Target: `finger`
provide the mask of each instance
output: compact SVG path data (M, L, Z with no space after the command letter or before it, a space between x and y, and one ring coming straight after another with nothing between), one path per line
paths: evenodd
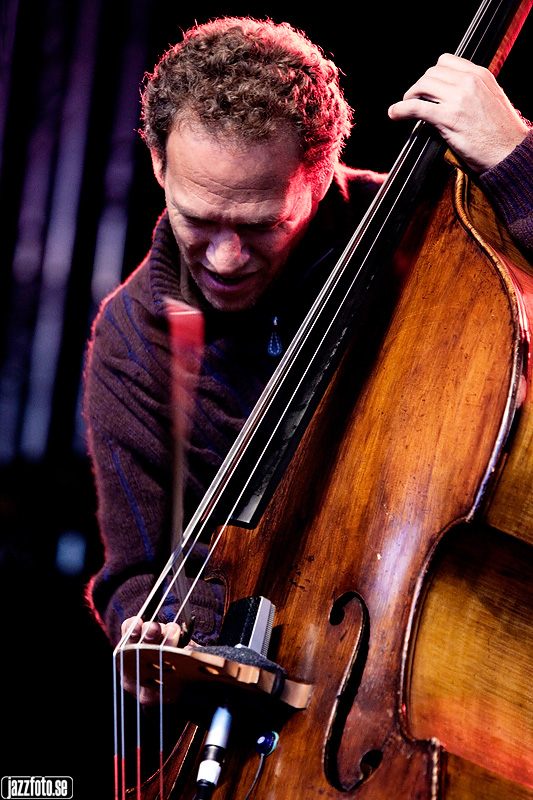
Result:
M436 64L430 67L405 93L403 97L404 101L416 98L436 102L446 102L455 98L458 91L465 96L474 96L480 92L482 83L491 92L497 92L501 91L494 77L490 71L465 59L446 53L440 56Z
M162 636L162 627L160 623L153 621L143 623L141 641L148 644L157 644L161 642Z
M448 53L444 53L437 59L437 66L454 71L458 73L462 72L478 76L486 82L493 83L495 79L491 72L486 68L474 63L467 59Z
M122 636L128 635L128 641L131 643L135 643L139 641L142 633L142 620L137 617L131 617L124 621L121 626L121 632Z
M161 626L162 642L164 644L173 647L178 647L182 632L180 625L174 622L166 623Z
M391 120L423 119L431 124L436 125L440 120L438 108L439 104L425 99L414 98L406 101L400 101L390 106L388 110L388 115Z
M159 701L159 689L155 686L139 685L135 679L131 679L124 675L122 681L122 686L125 691L138 699L141 705L156 705Z
M453 85L439 76L428 72L404 94L402 100L391 105L388 110L388 115L392 120L419 118L424 119L434 125L439 115L438 106L448 101L453 93Z
M144 622L139 618L129 618L122 623L121 630L123 635L128 633L128 642L133 644L141 642L153 644L161 642L161 625L157 622Z
M453 76L434 68L431 74L427 74L406 92L402 100L389 107L389 117L394 120L416 118L422 119L438 127L443 133L445 128L450 131L463 127L469 128L472 122L483 120L483 111L485 104L496 101L493 94L486 91L488 87L475 76L469 75L459 81Z
M439 103L456 102L464 98L475 97L479 94L486 94L488 86L481 76L474 74L440 67L436 66L427 71L416 83L407 90L402 99L406 100L417 98Z

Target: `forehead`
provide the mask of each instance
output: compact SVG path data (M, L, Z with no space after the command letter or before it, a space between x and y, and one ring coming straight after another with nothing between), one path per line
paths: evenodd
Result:
M196 126L182 124L173 129L167 141L166 183L177 205L193 205L195 213L202 213L208 216L217 213L245 213L248 208L252 213L271 212L276 208L280 213L310 186L307 172L300 161L298 143L295 136L287 134L259 143L238 142L214 136Z

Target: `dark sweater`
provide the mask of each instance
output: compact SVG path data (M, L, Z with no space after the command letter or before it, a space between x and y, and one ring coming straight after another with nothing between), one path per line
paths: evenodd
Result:
M480 176L480 183L488 198L506 224L511 234L532 261L533 253L533 129L522 144L517 147L505 160Z

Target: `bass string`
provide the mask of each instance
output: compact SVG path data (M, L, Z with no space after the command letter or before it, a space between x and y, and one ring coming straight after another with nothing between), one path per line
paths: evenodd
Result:
M214 480L184 533L182 544L171 556L130 628L118 643L117 648L124 647L137 621L142 618L148 607L179 560L181 565L174 571L174 578L170 581L150 619L154 621L173 588L176 576L184 569L186 561L205 530L210 510L223 490L228 478L238 465L244 451L251 445L264 411L283 388L283 383L296 354L302 349L317 326L326 301L343 277L359 242L364 235L379 206L389 193L402 165L407 159L427 125L418 121L411 136L381 187L316 299L281 361L254 408L249 418L227 456ZM402 197L402 193L422 160L430 143L428 141L416 158L393 199L391 207L369 246L368 250L336 310L330 320L315 352L319 352L321 344L340 314L346 298L352 293L375 243L380 237L384 228ZM223 529L227 526L247 487L247 482L223 524ZM204 519L184 558L183 554L195 526ZM186 596L188 600L205 568L204 563ZM176 621L183 611L183 602L173 620ZM296 388L285 406L285 412L290 406ZM309 370L305 370L298 384L298 388Z
M455 55L462 57L476 34L479 34L482 23L486 16L489 6L494 4L494 0L485 0L481 4L468 28L455 52ZM500 0L497 6L493 11L490 18L486 24L483 33L478 38L478 43L475 47L471 59L473 60L480 44L489 29L491 21L495 16L497 12L502 5L504 0Z
M273 392L279 391L282 383L279 373L273 381L274 389L270 385L264 392L245 427L236 441L205 498L197 510L184 534L184 541L180 551L180 557L188 544L188 552L181 560L177 571L183 570L186 562L209 521L209 511L223 489L227 479L229 468L238 463L246 446L250 444L257 429L257 422L263 412L262 408ZM248 486L248 480L242 488L234 505L220 529L196 577L192 582L186 597L174 615L175 623L180 617L184 603L188 601L198 582L202 577L211 556L214 552ZM129 630L125 633L115 651L122 652L137 621L142 619L148 605L166 580L178 558L174 552L170 557L166 567ZM350 261L355 242L361 233L357 230L339 262L329 283L336 285ZM160 757L162 766L163 749L164 685L163 687L164 674L160 660L159 707ZM319 297L306 318L302 327L311 329L316 322L323 301ZM168 582L162 597L150 620L154 621L173 588L177 576L174 575L172 580ZM352 278L344 295L344 301L352 291L358 280L369 254L368 254ZM406 186L423 156L428 144L426 144L403 180L402 189ZM399 192L374 238L374 242L379 238L386 223L399 199L401 192ZM137 674L136 711L138 721L140 718L140 674L139 663L137 659ZM137 766L138 782L137 792L140 799L140 728L138 728ZM288 349L285 358L291 358L291 350L302 347L300 331L295 338L299 340ZM121 695L124 696L124 662L121 654L120 665L120 673ZM340 313L342 302L323 333L322 339L326 338L328 331L333 324L336 314ZM293 392L293 396L312 365L311 360ZM388 191L385 183L376 197L376 203ZM159 647L160 659L162 659L163 648L169 636L165 636ZM391 180L395 180L399 169L395 167L391 172ZM270 441L275 434L274 429L263 449L263 454ZM199 521L200 523L196 536L192 538L192 532ZM403 160L410 146L409 141L404 149ZM367 217L361 222L361 230L367 225ZM414 132L415 137L420 129L418 122ZM279 372L285 374L287 367L285 366ZM292 397L287 401L286 408L290 405ZM160 781L163 781L163 774L160 770ZM122 733L124 733L124 723L122 723ZM368 213L372 213L373 204ZM145 639L143 635L140 644ZM399 161L403 159L401 153ZM125 759L124 748L122 754Z
M228 471L225 467L227 461L234 467L238 463L244 449L243 443L239 437L220 470L223 477L215 480L216 486L208 493L209 497L201 504L184 535L184 541L180 551L180 562L177 572L184 570L186 562L209 521L208 511L225 482ZM249 485L250 477L244 484L224 522L221 526L196 577L192 582L186 597L174 615L173 621L177 622L197 583L201 580L208 563ZM372 215L376 206L374 202L361 224L361 228L356 231L328 282L328 294L331 290L331 285L336 286L350 262L355 245L367 223L367 216ZM373 245L379 239L391 215L400 201L402 191L408 184L430 145L429 140L423 147L408 171L402 178L403 182L378 230L374 235ZM317 321L319 310L324 306L321 292L296 337L292 350L301 348ZM357 283L371 251L371 246L345 291L343 300L330 320L323 333L317 351L333 325L345 302ZM163 781L162 763L163 745L163 736L164 696L162 661L163 648L168 638L168 633L160 644L160 663L159 718L161 767L159 781ZM391 181L396 179L399 170L398 163L406 160L408 152L414 146L414 142L424 125L417 122L413 135L400 155L397 163L391 172ZM261 415L256 407L252 413L254 417L242 438L249 447L257 428L257 422ZM169 581L157 607L152 614L150 621L154 621L173 588L178 575L174 574L173 578ZM178 557L173 553L154 590L158 590L169 575ZM285 405L285 410L289 408L295 394L312 366L311 358ZM259 457L259 461L266 451L281 422L281 416L267 440ZM264 393L269 397L281 390L282 382L279 375L274 381L274 389ZM375 203L380 203L390 187L387 180L375 199ZM196 520L204 519L191 543L189 543ZM263 395L258 402L259 408L266 403ZM190 548L183 559L181 556L188 543ZM292 360L291 347L284 358ZM137 691L137 710L140 706L140 691ZM286 364L280 372L286 374ZM139 674L137 674L138 689L140 689ZM141 608L138 618L143 616ZM161 798L163 796L161 782Z
M168 638L166 634L159 646L159 748L160 767L159 771L160 797L164 799L164 778L163 763L164 741L164 672L162 668L163 648ZM184 600L174 616L174 623L179 619L183 606L189 599L195 587L202 576L211 556L215 551L218 544L249 483L250 477L243 487L224 523L220 528L204 561ZM136 700L137 735L137 800L141 800L141 762L140 697L140 679L139 648L137 648L136 656L136 681L137 685ZM199 529L186 557L182 559L178 569L183 569L187 558L201 535L209 520L207 514L203 524ZM158 607L153 614L150 621L154 621L164 602L171 590L176 579L176 574L168 584ZM353 278L345 293L344 300L348 297L357 281L361 270L368 256L366 256L361 267ZM299 384L305 379L305 373L313 366L311 361L307 368L301 376L300 381L287 402L286 407L290 406L292 398L297 391ZM159 578L159 587L171 571L172 566L175 562L175 558L171 557L166 573ZM268 447L269 442L276 433L273 429L267 442L264 446L262 456ZM124 693L123 676L123 660L121 660L121 693ZM405 180L405 186L416 167L415 163ZM322 339L326 338L329 327L334 324L332 318L327 329L323 334ZM385 219L376 235L377 240L387 220ZM184 537L185 543L191 538L191 534L186 531ZM199 509L196 514L204 514L205 510ZM253 438L253 430L249 438ZM337 312L340 313L341 303ZM392 213L391 207L388 217ZM422 158L421 153L418 160Z
M405 162L426 126L418 122L413 133L380 189L311 308L277 368L266 386L257 403L186 529L181 545L172 554L131 626L118 643L117 648L125 646L138 620L143 618L145 613L178 561L180 562L149 621L154 621L174 586L174 578L184 570L185 564L209 523L209 514L224 489L229 477L239 464L245 450L251 445L265 411L284 387L284 381L297 354L305 345L321 320L326 301L344 276L355 249L365 233L379 206L390 193L391 186L397 179L401 165ZM391 206L369 246L368 251L346 290L343 298L327 324L315 352L319 352L320 346L337 319L347 298L353 291L375 243L379 239L386 224L401 199L401 194L424 157L429 141L416 158L392 202ZM247 482L226 518L223 528L227 526L249 484ZM285 406L285 411L289 408L293 397L311 367L311 360ZM202 566L191 588L195 587L204 570ZM200 523L195 538L189 543L195 527ZM282 413L273 433L278 430L283 418ZM175 616L175 621L182 613L183 602ZM183 552L188 545L188 551L183 558Z
M457 49L455 55L475 61L482 46L489 38L490 30L494 27L494 33L499 34L503 28L505 32L496 50L488 56L486 65L495 76L503 64L532 6L531 0L524 1L517 3L515 8L509 6L509 0L484 0L478 10ZM503 44L506 48L503 52L499 50ZM505 46L505 39L506 35L510 36ZM505 17L502 21L502 11Z
M114 734L114 770L115 792L115 800L125 800L126 792L126 776L125 772L126 758L126 740L125 731L126 727L125 718L125 701L123 681L124 670L123 659L123 648L119 651L115 651L113 655L113 706L114 712L113 716ZM119 660L121 666L117 666L117 659Z
M162 645L159 650L159 670L160 680L159 703L159 792L161 800L163 800L164 796L164 729L163 725L164 715L164 690L163 649Z
M191 584L186 596L174 616L173 621L177 622L185 606L203 575L210 559L249 486L252 476L243 484L231 510L227 514L226 519L212 543L209 551ZM353 291L372 249L370 247L357 272L353 277L335 313L330 320L314 352L318 351L335 323L347 299ZM176 573L167 584L166 588L150 620L154 621L173 589L176 579ZM311 359L302 373L292 393L285 403L285 412L289 409L294 398L312 366ZM202 535L209 520L207 518L199 529L177 571L184 569L186 561ZM284 420L281 414L278 422L273 428L257 460L259 464ZM399 200L397 196L374 238L374 244L381 236L384 229ZM306 318L312 324L305 327L310 328L317 323L316 310L323 307L323 302L319 298ZM425 151L422 151L404 179L400 192L408 184L419 163L423 159ZM334 278L336 286L349 262L349 258L345 255L341 259ZM296 348L300 350L311 333L306 328L304 340L297 334ZM254 419L252 429L247 437L247 447L252 443L258 420ZM239 447L241 452L232 466L233 470L237 466L242 455L243 448ZM281 381L276 381L275 394L282 390ZM350 244L345 252L349 252L350 257L353 250L353 244ZM171 571L170 567L164 575L165 580ZM184 536L185 544L189 538L186 531ZM160 644L165 645L167 637ZM225 471L223 466L220 471ZM203 508L200 513L204 513Z
M114 682L113 686L114 708L114 743L115 751L114 756L115 800L126 800L127 790L127 782L126 765L127 757L126 734L126 712L125 691L123 679L124 673L123 648L118 653L114 653ZM140 695L141 689L140 650L136 649L136 662L135 678L136 686L135 719L135 790L136 800L141 800L142 780L142 745L141 708ZM162 758L163 750L163 709L161 696L159 715L160 729L160 798L164 797L163 789L164 779ZM117 669L116 660L118 656L121 666ZM117 692L117 683L120 688ZM162 668L162 660L159 664Z
M164 798L164 778L163 763L164 741L164 671L162 667L163 649L168 639L168 632L159 645L159 756L160 760L159 769L160 797ZM141 708L140 695L140 671L139 648L136 648L136 725L137 747L137 774L136 783L138 800L140 800L141 784L141 748L142 750L140 719ZM207 566L210 557L216 548L229 523L231 516L247 487L247 482L236 501L234 507L221 527L205 559L197 576L174 616L174 623L178 620L184 607ZM154 612L150 621L154 621L159 611L177 579L177 573L169 583L159 606ZM204 529L202 526L187 555L181 561L178 570L183 569L187 558ZM123 659L121 658L120 680L122 703L124 699L124 676ZM124 742L124 726L122 722L122 742ZM140 639L139 644L143 643L144 635ZM121 657L124 651L122 646L120 651ZM123 764L125 759L124 748L123 750ZM170 573L170 568L166 574Z

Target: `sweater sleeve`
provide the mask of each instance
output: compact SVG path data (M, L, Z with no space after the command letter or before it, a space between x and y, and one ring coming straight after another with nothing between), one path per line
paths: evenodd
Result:
M169 354L165 320L149 312L130 292L127 284L105 303L96 321L90 346L85 381L85 409L98 503L98 520L105 551L105 563L89 585L89 601L113 645L119 640L122 621L138 612L169 555L172 485L172 442L170 408ZM218 630L224 602L218 588L200 580L191 598L195 619L195 640L209 644ZM160 612L159 621L171 619L175 611L175 603Z
M517 146L509 156L501 162L481 175L480 180L489 200L493 203L500 215L507 225L512 236L530 258L533 257L533 129L521 144Z

